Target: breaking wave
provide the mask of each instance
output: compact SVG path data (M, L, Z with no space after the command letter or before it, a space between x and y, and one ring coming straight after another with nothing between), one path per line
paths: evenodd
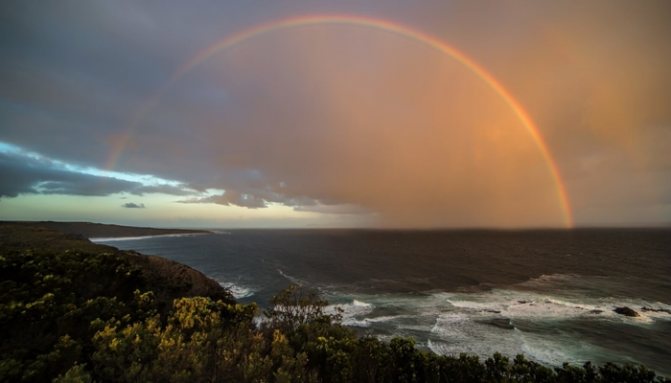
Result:
M249 287L244 286L237 284L229 282L222 281L218 281L219 284L226 289L232 294L235 299L239 299L248 298L255 294L255 290Z
M327 307L332 312L341 311L343 325L363 329L387 341L391 336L413 336L418 344L442 355L474 354L486 359L496 351L513 358L516 354L524 354L532 360L549 365L558 365L564 362L582 363L588 360L598 359L601 354L604 360L612 359L615 355L612 350L605 349L591 340L582 338L570 329L572 321L602 324L606 326L621 325L642 326L646 328L657 321L671 321L671 304L620 297L606 297L578 295L571 291L557 290L552 295L541 289L537 291L512 287L476 292L436 292L421 294L346 294L333 296L345 302ZM547 285L565 283L576 277L569 275L549 275L540 277L524 284ZM638 313L639 317L629 317L614 312L615 307L630 307Z
M355 299L354 298L351 302L338 304L328 305L325 309L325 313L333 315L340 315L342 319L342 324L347 326L358 327L368 327L364 319L357 319L363 316L370 314L373 310L374 306L372 304Z
M302 286L306 285L305 281L302 280L294 277L288 274L282 270L281 269L277 269L277 272L283 277L292 283L296 284L297 285Z

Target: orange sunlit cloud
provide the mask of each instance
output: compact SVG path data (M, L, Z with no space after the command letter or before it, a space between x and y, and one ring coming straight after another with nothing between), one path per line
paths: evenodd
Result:
M235 121L222 121L215 110L209 118L202 113L192 113L177 96L177 104L157 106L157 110L174 110L181 107L180 116L194 115L194 120L181 121L197 139L218 144L209 149L218 166L210 170L223 176L234 167L258 170L272 182L286 184L279 192L286 196L313 198L327 204L354 204L381 214L381 225L400 226L563 226L564 215L551 171L536 142L508 104L479 77L457 60L404 37L350 26L312 26L268 35L213 57L197 74L186 78L166 95L188 93L182 89L201 79L213 80L221 89L235 89L264 84L263 91L227 95L243 110Z

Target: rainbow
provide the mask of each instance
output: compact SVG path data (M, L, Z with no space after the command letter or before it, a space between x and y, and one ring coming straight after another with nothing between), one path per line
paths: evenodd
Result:
M142 120L159 102L164 93L184 75L198 65L221 51L259 36L280 30L315 25L348 25L374 29L399 35L429 47L450 57L463 65L490 87L511 109L533 139L541 153L553 178L557 195L562 210L565 227L569 228L573 226L572 210L565 185L562 181L558 167L542 135L530 116L510 92L485 69L465 54L434 36L391 21L353 15L309 15L276 20L249 28L224 38L200 51L178 68L164 85L153 94L134 114L125 132L115 144L107 164L108 169L114 168L119 158L132 138L132 134Z

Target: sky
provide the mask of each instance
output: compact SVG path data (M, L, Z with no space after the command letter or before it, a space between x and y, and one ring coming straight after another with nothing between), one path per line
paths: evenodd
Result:
M385 228L513 228L607 226L668 226L671 222L671 27L671 4L667 1L374 1L3 1L0 10L0 219L83 221L163 227L280 228L364 227Z

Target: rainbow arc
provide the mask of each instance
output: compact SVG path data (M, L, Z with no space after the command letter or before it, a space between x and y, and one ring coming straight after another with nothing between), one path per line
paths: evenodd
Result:
M568 195L557 165L540 131L528 113L516 99L495 77L479 64L462 52L436 37L398 23L386 20L352 15L308 15L277 20L255 26L226 37L200 51L176 70L165 84L152 95L135 113L123 135L117 142L107 162L107 168L112 170L128 145L133 133L143 119L160 101L165 92L183 76L201 63L222 51L265 34L287 29L315 25L350 25L379 30L405 37L425 45L450 57L460 63L490 87L510 108L536 144L542 155L554 182L558 201L561 207L565 227L573 227L573 217Z

